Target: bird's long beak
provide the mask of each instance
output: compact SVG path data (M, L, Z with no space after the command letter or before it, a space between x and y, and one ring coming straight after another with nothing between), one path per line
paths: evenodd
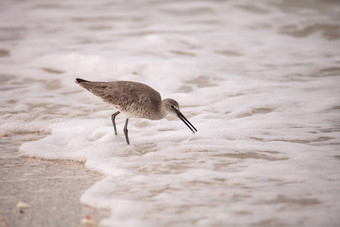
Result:
M176 112L178 117L186 124L193 133L197 132L197 130L186 118L180 111L178 111Z

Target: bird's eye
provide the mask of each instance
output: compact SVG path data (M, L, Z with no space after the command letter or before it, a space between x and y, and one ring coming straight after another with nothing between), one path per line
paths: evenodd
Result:
M173 105L169 106L174 109L174 106Z

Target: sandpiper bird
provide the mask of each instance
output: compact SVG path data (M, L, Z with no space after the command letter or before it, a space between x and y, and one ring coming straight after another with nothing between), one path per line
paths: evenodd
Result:
M162 100L160 95L157 91L145 84L136 82L128 81L100 82L93 82L77 78L76 82L86 89L106 102L112 104L118 111L113 113L111 117L115 133L117 136L117 132L115 118L120 112L124 113L127 118L125 123L124 132L127 144L130 144L129 140L127 127L129 118L146 118L152 120L158 120L163 118L169 114L175 114L186 124L193 133L197 132L197 130L185 117L179 110L179 104L174 100L169 98Z

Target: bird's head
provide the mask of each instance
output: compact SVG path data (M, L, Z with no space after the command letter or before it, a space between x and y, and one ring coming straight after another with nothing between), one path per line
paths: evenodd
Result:
M175 115L183 121L189 128L193 133L197 132L197 130L186 118L180 111L179 109L179 105L177 101L173 100L174 99L167 98L162 101L163 111L165 112L165 116L166 115L170 114Z

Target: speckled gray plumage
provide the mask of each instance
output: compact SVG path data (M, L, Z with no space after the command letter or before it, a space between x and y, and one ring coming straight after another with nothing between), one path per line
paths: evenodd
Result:
M147 118L153 120L157 120L162 118L163 116L160 109L161 103L161 96L157 91L150 87L144 84L136 82L128 81L100 82L95 82L78 79L77 78L77 82L83 87L88 90L95 95L99 97L104 101L111 104L119 110L126 113L129 117L142 118Z

